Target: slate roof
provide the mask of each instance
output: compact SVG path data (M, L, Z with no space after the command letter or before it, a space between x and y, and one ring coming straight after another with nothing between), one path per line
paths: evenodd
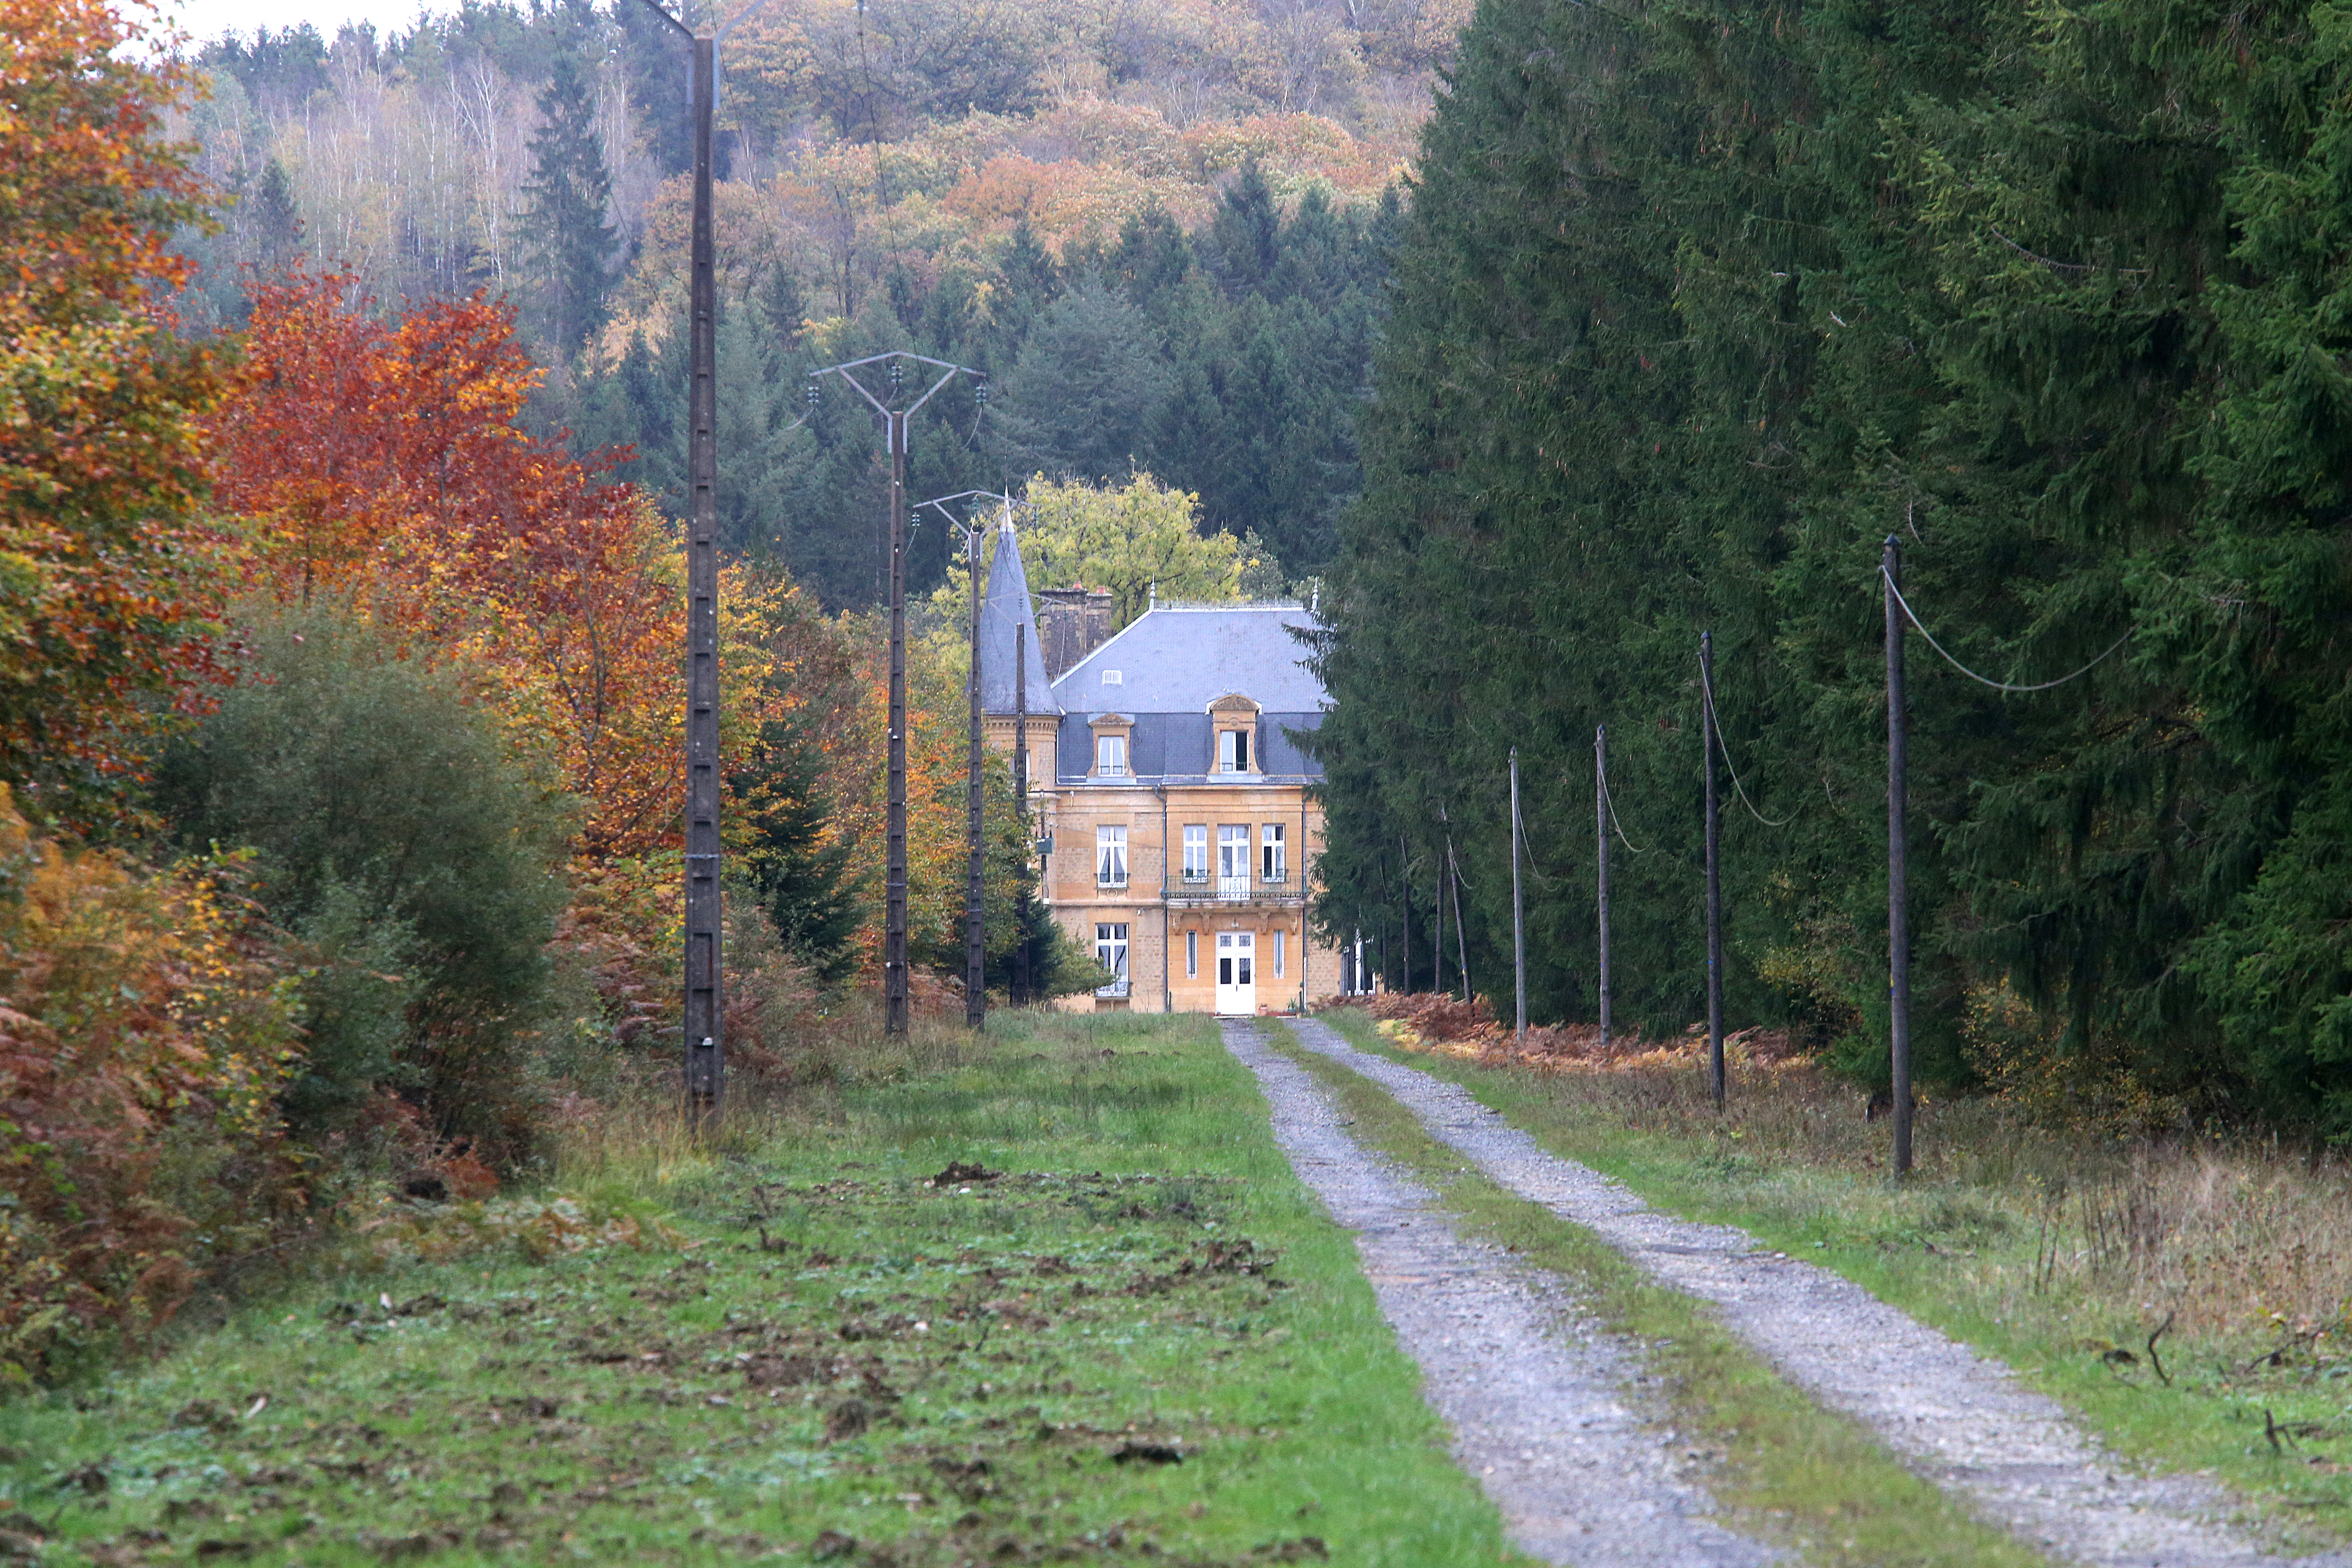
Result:
M989 572L982 605L981 635L982 706L987 714L1008 715L1017 711L1017 689L1012 669L1021 640L1015 628L1027 626L1025 646L1026 708L1031 714L1050 715L1061 712L1047 678L1030 593L1013 525L1009 518L1000 524L998 543Z
M1159 605L1148 611L1051 684L1055 700L1064 712L1205 714L1212 700L1236 692L1255 700L1265 713L1318 714L1327 705L1326 691L1302 661L1308 651L1290 633L1314 624L1307 609L1296 604ZM1119 671L1118 684L1103 684L1105 670Z
M1214 773L1213 723L1208 714L1134 712L1129 750L1130 783L1148 784L1176 782L1258 784L1323 776L1321 763L1306 757L1286 731L1318 729L1323 713L1264 711L1260 714L1254 758L1260 772L1244 775ZM1088 712L1070 711L1059 721L1056 752L1065 765L1057 783L1097 784L1109 782L1089 776L1094 750Z

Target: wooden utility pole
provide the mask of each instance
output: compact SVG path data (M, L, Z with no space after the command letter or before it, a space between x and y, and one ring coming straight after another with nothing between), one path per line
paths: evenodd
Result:
M724 1089L720 804L716 538L715 251L713 205L713 151L718 46L727 33L766 2L752 0L713 35L698 35L655 0L646 0L649 7L688 42L691 58L691 108L694 152L690 245L688 576L684 982L683 1014L684 1087L689 1118L698 1126L716 1119Z
M1402 923L1401 946L1402 952L1402 992L1408 995L1411 992L1410 968L1412 960L1410 931L1410 864L1406 836L1400 833L1401 911Z
M1472 1001L1472 986L1466 954L1466 936L1459 902L1460 881L1458 865L1449 834L1446 842L1446 856L1457 949L1457 960L1465 1006Z
M1601 1045L1609 1045L1612 1033L1612 1008L1609 911L1608 787L1607 784L1605 725L1596 727L1595 754L1596 776L1597 927L1599 952L1599 1019Z
M1719 1110L1726 1101L1726 1075L1723 1038L1723 963L1719 863L1719 823L1716 757L1719 739L1712 691L1711 632L1703 632L1700 641L1702 696L1706 879L1708 1060L1712 1099Z
M1887 721L1888 922L1891 1081L1893 1132L1892 1171L1898 1179L1908 1174L1912 1165L1912 1132L1907 905L1907 755L1904 652L1906 620L1899 600L1900 556L1898 541L1891 534L1885 541L1882 565L1885 606Z
M1524 912L1521 877L1521 857L1523 852L1520 820L1517 753L1515 746L1509 752L1514 954L1516 1005L1516 1036L1517 1044L1524 1047L1528 1019Z

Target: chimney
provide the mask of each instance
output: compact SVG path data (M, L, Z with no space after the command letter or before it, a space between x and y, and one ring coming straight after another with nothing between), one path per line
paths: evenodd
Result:
M1035 595L1040 647L1048 680L1057 679L1109 637L1114 596L1107 590L1091 591L1078 585L1066 588L1039 590Z

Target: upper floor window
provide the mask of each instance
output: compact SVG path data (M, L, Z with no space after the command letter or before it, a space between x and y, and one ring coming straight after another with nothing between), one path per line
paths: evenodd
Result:
M1101 673L1101 684L1107 686L1123 685L1123 670L1105 668Z
M1097 773L1100 776L1125 776L1128 772L1128 742L1126 735L1101 734L1097 736Z
M1263 824L1261 846L1261 880L1269 883L1281 883L1286 880L1286 825L1279 823Z
M1221 883L1229 889L1246 892L1249 885L1250 872L1248 862L1249 829L1246 824L1219 826L1218 875Z
M1097 870L1098 887L1123 888L1129 883L1128 855L1128 826L1105 825L1097 828Z
M1240 729L1227 729L1219 731L1219 772L1232 773L1252 772L1250 754L1250 735L1248 731Z
M1209 874L1209 855L1206 825L1185 825L1182 829L1181 876L1188 882L1205 881Z

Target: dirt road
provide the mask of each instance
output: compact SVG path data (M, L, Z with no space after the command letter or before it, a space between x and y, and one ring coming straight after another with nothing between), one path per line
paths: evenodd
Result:
M1670 1563L1702 1568L1744 1568L1774 1561L1775 1552L1716 1523L1706 1494L1683 1472L1674 1435L1656 1426L1636 1384L1642 1365L1634 1349L1598 1330L1558 1279L1520 1266L1498 1248L1464 1239L1436 1210L1427 1190L1350 1137L1333 1098L1297 1065L1269 1047L1258 1025L1227 1024L1226 1046L1255 1073L1271 1106L1276 1142L1338 1222L1351 1230L1382 1310L1425 1374L1425 1395L1454 1428L1455 1458L1487 1489L1519 1547L1544 1561L1612 1568Z
M1327 1026L1308 1019L1293 1026L1305 1047L1374 1082L1496 1184L1592 1232L1660 1282L1715 1306L1726 1326L1814 1400L1861 1422L1916 1472L1964 1500L1977 1513L2060 1560L2122 1568L2248 1568L2285 1563L2232 1521L2233 1500L2198 1477L2140 1475L2072 1421L2055 1402L2021 1387L2011 1371L1896 1310L1832 1271L1762 1248L1742 1231L1665 1216L1584 1165L1548 1152L1456 1086L1354 1048ZM1507 1417L1539 1454L1547 1424L1556 1444L1584 1419L1584 1405L1564 1399L1547 1415L1520 1395ZM1489 1418L1475 1384L1452 1388L1433 1368L1432 1400L1462 1430ZM1428 1310L1412 1288L1389 1288L1381 1296L1412 1352L1422 1354L1405 1318ZM1229 1030L1228 1040L1275 1093L1264 1046L1250 1047L1247 1028ZM1318 1192L1347 1184L1355 1167L1309 1172L1300 1173ZM1571 1556L1565 1561L1713 1561L1675 1555L1664 1546L1642 1559ZM2347 1568L2352 1554L2295 1560L2305 1568ZM1360 1150L1320 1156L1361 1163L1371 1158ZM1619 1437L1626 1452L1639 1449L1637 1438ZM1516 1506L1489 1482L1507 1513Z

